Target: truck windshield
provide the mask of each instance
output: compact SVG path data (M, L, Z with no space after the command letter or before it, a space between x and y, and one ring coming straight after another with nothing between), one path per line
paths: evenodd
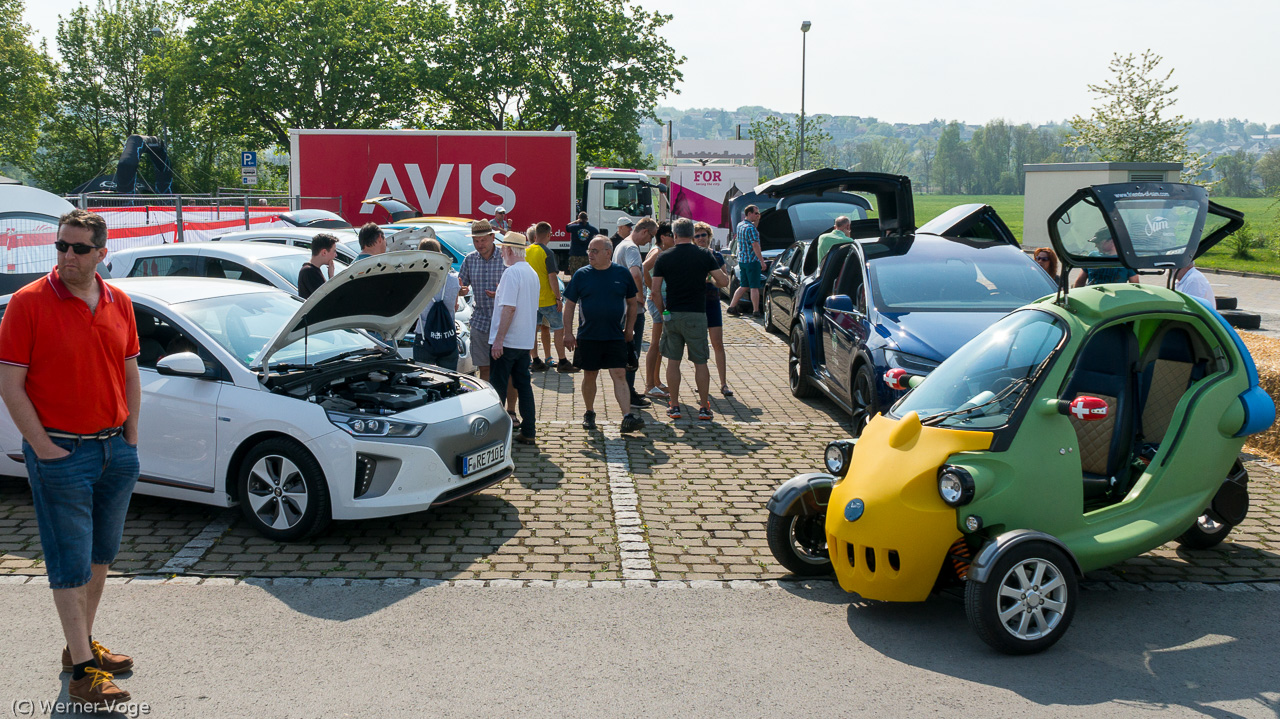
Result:
M603 187L603 209L621 211L631 214L635 214L640 206L639 199L640 183L630 182L621 183L615 182L607 182Z
M1003 426L1021 398L1034 381L1035 376L1065 334L1062 323L1052 315L1038 310L1026 310L1013 313L1000 320L965 345L933 371L924 381L901 399L891 410L891 416L899 418L912 411L919 413L922 423L961 429L988 429Z

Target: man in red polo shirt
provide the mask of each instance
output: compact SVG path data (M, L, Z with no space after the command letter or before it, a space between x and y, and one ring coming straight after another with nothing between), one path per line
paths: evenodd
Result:
M75 209L60 218L56 242L57 264L53 272L14 293L0 324L0 395L24 439L23 448L48 578L67 645L62 656L63 671L71 672L70 699L100 708L130 701L130 694L114 685L112 672L128 671L134 666L131 657L113 653L92 639L93 623L110 565L118 550L130 497L139 472L137 437L140 385L137 363L139 344L131 301L125 294L103 283L95 268L106 256L107 227L101 216Z

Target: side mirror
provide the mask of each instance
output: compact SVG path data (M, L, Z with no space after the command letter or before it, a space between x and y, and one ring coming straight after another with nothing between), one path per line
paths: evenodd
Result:
M847 313L854 313L854 307L852 299L846 295L833 295L826 300L825 307L831 311Z
M1062 414L1070 416L1082 421L1100 421L1106 419L1109 415L1109 409L1105 400L1092 396L1082 395L1072 400L1058 400L1058 411Z
M162 375L191 376L202 376L206 374L206 368L204 363L197 354L190 352L180 352L163 357L156 364L157 371Z
M887 371L884 376L884 380L888 387L894 390L905 390L910 388L908 384L909 378L905 369L898 368L894 368Z
M650 187L646 186L641 186L638 191L638 202L639 204L647 207L652 205L652 192Z

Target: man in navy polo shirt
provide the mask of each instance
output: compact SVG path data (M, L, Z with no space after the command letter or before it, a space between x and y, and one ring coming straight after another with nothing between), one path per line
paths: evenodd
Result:
M575 350L574 365L583 370L582 394L586 408L583 420L583 428L595 429L594 403L599 369L608 370L616 398L624 415L621 425L623 433L643 428L644 420L631 411L631 392L626 381L625 369L639 304L636 284L629 270L611 261L613 248L609 239L601 235L592 239L588 247L589 266L577 270L565 291L565 327L571 327L576 306L582 305L582 321L576 337L570 333L565 340L566 349Z

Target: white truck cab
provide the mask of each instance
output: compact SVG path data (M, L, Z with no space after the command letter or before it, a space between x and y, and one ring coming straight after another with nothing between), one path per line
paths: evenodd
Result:
M668 186L669 174L663 171L622 169L592 167L586 169L579 207L588 214L588 222L606 235L612 235L616 230L619 218L627 217L637 222L646 215L660 222L665 221L669 216ZM562 228L556 228L549 246L558 252L567 253L569 241Z

